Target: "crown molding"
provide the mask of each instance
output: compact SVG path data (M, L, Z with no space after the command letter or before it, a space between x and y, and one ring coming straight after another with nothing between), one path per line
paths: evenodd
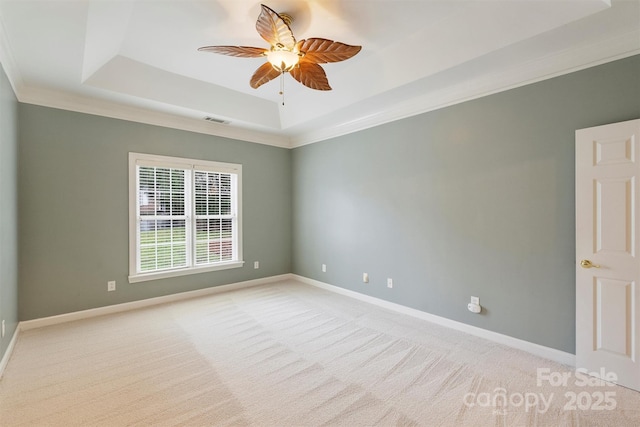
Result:
M384 124L475 99L553 78L628 57L640 54L640 28L627 33L589 45L567 50L514 66L506 70L469 80L435 91L418 95L407 101L395 105L387 109L353 120L295 135L291 139L291 149L356 132Z
M0 58L17 98L20 102L176 129L285 148L294 148L360 131L383 124L519 87L631 56L640 54L640 29L594 43L563 51L505 69L433 91L421 93L408 100L392 105L388 108L352 120L338 121L328 126L319 126L312 130L295 133L285 130L270 132L216 123L135 106L125 105L107 100L38 87L29 87L25 85L18 68L11 54L0 16Z
M285 148L291 148L289 138L283 135L264 132L207 121L203 119L195 119L139 107L125 105L105 100L71 94L61 91L42 88L24 88L15 94L20 102L30 104L89 114L141 123L216 136Z

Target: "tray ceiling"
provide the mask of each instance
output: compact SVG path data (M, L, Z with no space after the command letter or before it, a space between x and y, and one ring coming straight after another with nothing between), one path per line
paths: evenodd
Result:
M261 2L244 0L195 1L181 0L21 1L0 0L0 57L20 101L225 136L250 141L288 147L302 145L627 56L640 53L640 1L575 0L571 1L450 1L352 0L298 1L276 0L264 3L295 18L291 26L297 38L322 37L364 47L360 53L348 61L323 65L334 91L311 91L285 74L285 106L279 94L280 85L277 79L255 90L249 87L249 79L263 58L234 58L197 51L198 47L209 45L267 46L254 29Z

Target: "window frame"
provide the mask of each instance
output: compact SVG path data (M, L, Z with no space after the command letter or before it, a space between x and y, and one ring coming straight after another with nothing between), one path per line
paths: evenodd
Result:
M222 162L129 152L129 161L129 272L128 281L132 283L243 267L242 236L242 165ZM187 266L148 272L141 272L137 269L140 255L139 223L141 218L138 212L138 190L139 186L137 169L137 165L181 169L185 169L185 229L187 249ZM234 259L227 261L211 263L203 265L196 264L195 237L196 233L195 190L195 171L223 173L234 175L236 193L232 200L233 210L235 210L234 223L233 249Z

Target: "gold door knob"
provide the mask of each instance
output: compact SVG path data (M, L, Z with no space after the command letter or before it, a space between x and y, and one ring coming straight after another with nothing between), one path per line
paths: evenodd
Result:
M600 265L593 264L590 260L588 260L584 259L586 260L581 260L580 264L581 266L582 267L587 269L590 268L600 268Z

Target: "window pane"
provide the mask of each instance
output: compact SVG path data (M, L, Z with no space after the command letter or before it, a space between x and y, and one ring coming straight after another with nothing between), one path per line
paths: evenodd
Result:
M227 261L233 259L233 255L232 242L231 240L222 240L221 243L221 260Z
M183 220L174 220L173 222L172 235L172 241L177 242L186 242L185 221Z
M221 220L220 221L220 237L230 239L232 236L232 230L233 232L232 223L232 219L223 219Z
M207 263L209 258L208 253L208 242L204 241L200 241L196 243L196 264L200 264Z
M171 226L171 221L167 220L158 221L158 228L156 234L156 243L166 243L171 242L172 237Z
M210 215L220 215L220 196L217 194L211 194L208 198L208 205L207 203L208 210L207 214Z
M177 244L172 247L174 264L176 266L186 266L186 244Z
M140 244L148 244L155 243L156 239L156 220L140 220Z
M221 261L222 259L221 255L222 253L222 248L221 241L219 240L214 240L209 242L209 255L210 261L214 262L215 261Z
M174 192L171 195L171 215L184 215L185 211L184 200L184 193Z
M141 247L140 252L140 256L141 264L140 268L142 272L151 271L156 269L156 257L155 246L151 247Z
M209 234L208 227L208 221L205 219L196 219L196 240L204 240L208 239Z
M223 215L230 215L231 213L231 200L230 196L223 195L221 198L220 205L220 213Z
M160 192L165 193L170 190L170 169L166 168L156 168L156 178L155 176L156 184L156 190Z
M197 193L195 198L196 206L196 215L206 215L207 210L206 203L207 203L205 195L201 193Z
M209 222L209 238L212 239L218 239L220 238L221 230L221 220L219 219L211 219L207 222Z
M171 260L171 249L170 245L157 245L157 269L164 269L172 267Z

